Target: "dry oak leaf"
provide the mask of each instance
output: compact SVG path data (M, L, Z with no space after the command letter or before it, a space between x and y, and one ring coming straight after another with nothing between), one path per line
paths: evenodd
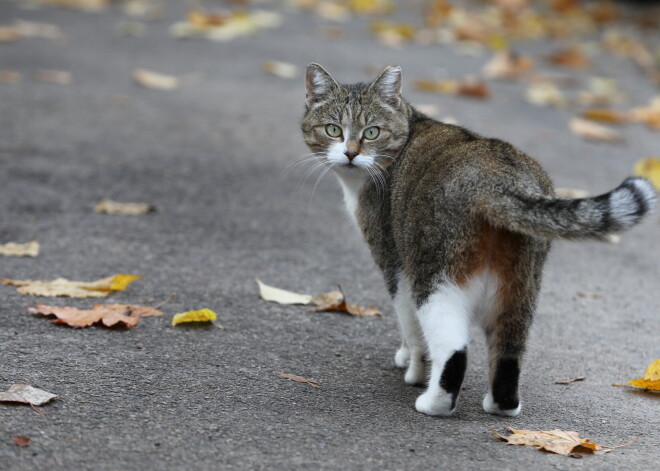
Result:
M42 405L59 396L42 390L26 384L12 384L7 392L0 392L0 402L16 402L29 404L35 406Z
M92 309L79 309L75 307L62 307L46 305L37 302L37 307L31 307L27 308L28 311L46 316L56 316L56 320L50 321L55 324L63 324L77 328L81 328L88 327L99 322L108 327L119 326L132 328L136 325L142 317L152 317L161 316L162 312L153 307L119 304L112 304L104 305L96 303Z
M338 290L333 291L315 296L312 301L317 307L310 308L308 312L319 312L323 311L334 312L341 312L356 316L361 316L365 317L372 316L382 316L382 313L374 306L369 306L365 307L353 304L350 304L345 301L345 296L340 286Z
M578 458L583 454L603 454L611 450L611 448L602 446L592 442L585 438L580 438L577 432L564 431L557 429L550 431L543 431L521 430L508 427L513 434L509 436L504 436L494 431L490 430L495 436L511 445L518 445L533 446L538 448L542 451Z
M304 377L289 373L285 373L278 371L273 372L279 376L283 378L288 379L295 382L304 383L310 385L311 387L319 389L318 381L312 379L304 378Z
M11 256L16 256L23 257L25 256L34 257L38 256L40 249L39 243L35 241L32 241L27 243L21 244L12 242L0 245L0 255Z
M99 297L107 297L110 292L115 291L123 291L131 282L142 277L139 275L119 274L91 282L72 281L64 278L59 278L51 281L15 280L0 278L0 283L13 286L18 286L17 291L22 294L37 296L52 297L74 297L78 298Z
M651 181L656 188L656 189L660 191L660 157L650 157L643 159L636 162L634 168L634 173L635 175L644 177Z
M570 130L575 134L589 140L599 140L613 143L617 143L623 141L623 137L616 131L610 128L601 125L594 122L579 118L572 118L569 124Z
M14 445L21 447L25 447L29 446L31 439L30 437L24 436L15 436L12 441L13 441Z
M94 211L98 213L128 215L139 215L154 212L156 211L156 207L145 203L120 203L104 198L94 207Z
M627 384L634 387L652 391L660 392L660 359L657 359L649 365L644 374L643 378L641 378L629 381Z
M200 309L202 310L189 311L182 313L178 313L173 316L171 323L172 327L182 323L199 322L214 322L217 318L217 314L213 311L209 309Z

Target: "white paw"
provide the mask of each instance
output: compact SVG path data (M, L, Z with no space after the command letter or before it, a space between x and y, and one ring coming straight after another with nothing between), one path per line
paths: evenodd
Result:
M395 355L395 365L400 368L406 367L410 358L410 352L408 348L401 346L397 351Z
M426 379L426 374L424 362L419 359L416 360L411 358L408 368L404 377L404 381L408 384L413 385L417 385L424 384Z
M521 411L521 403L519 403L518 407L514 409L508 409L502 410L494 401L491 393L489 392L484 398L483 403L483 407L484 411L490 414L505 416L513 417L518 416Z
M435 392L430 392L428 390L417 398L415 406L417 411L432 416L448 416L452 414L454 410L452 407L452 394L443 391Z

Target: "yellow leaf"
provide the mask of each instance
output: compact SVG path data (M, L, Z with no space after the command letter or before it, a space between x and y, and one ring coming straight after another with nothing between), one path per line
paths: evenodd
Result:
M312 302L312 296L292 292L273 287L265 284L258 279L256 279L257 284L259 285L260 297L265 300L282 304L301 304L305 305Z
M659 191L660 189L660 157L650 157L637 161L634 167L634 173L635 175L644 177L650 180Z
M17 286L17 291L22 294L37 296L52 297L74 297L78 298L101 297L107 297L110 292L115 291L122 291L133 281L142 277L139 275L133 275L120 274L91 282L72 281L64 278L60 278L50 281L36 280L13 280L4 278L0 278L0 282L6 285Z
M180 85L180 80L176 77L144 69L136 69L133 73L133 78L135 82L147 88L159 90L172 90L177 89Z
M0 255L13 256L25 256L36 257L39 253L40 247L39 243L35 241L32 241L24 244L20 244L11 242L6 244L0 245Z
M94 207L94 211L98 213L128 215L138 215L153 212L157 209L153 206L145 203L120 203L107 199L103 199Z
M171 325L175 326L182 323L197 322L210 322L215 321L217 317L216 313L209 309L200 309L202 310L191 311L175 314L172 319Z
M635 387L653 391L660 391L660 359L657 359L651 363L646 370L643 378L633 380L628 382L628 384Z

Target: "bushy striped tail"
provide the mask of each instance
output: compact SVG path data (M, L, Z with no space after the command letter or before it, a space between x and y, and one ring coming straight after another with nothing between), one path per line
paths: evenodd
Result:
M635 225L654 208L656 199L656 189L646 178L632 177L627 179L619 186L613 190L600 196L575 199L556 199L535 195L507 194L502 198L497 198L485 203L484 215L491 224L540 238L552 239L556 238L579 239L602 239L611 234L625 230Z

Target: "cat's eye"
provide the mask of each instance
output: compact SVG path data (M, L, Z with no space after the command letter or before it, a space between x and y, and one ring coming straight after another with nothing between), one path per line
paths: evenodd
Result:
M340 137L342 134L342 129L338 126L334 124L327 124L325 128L327 134L331 137Z
M379 136L380 130L377 126L373 126L368 128L363 132L363 137L364 137L369 140L371 140L375 139Z

